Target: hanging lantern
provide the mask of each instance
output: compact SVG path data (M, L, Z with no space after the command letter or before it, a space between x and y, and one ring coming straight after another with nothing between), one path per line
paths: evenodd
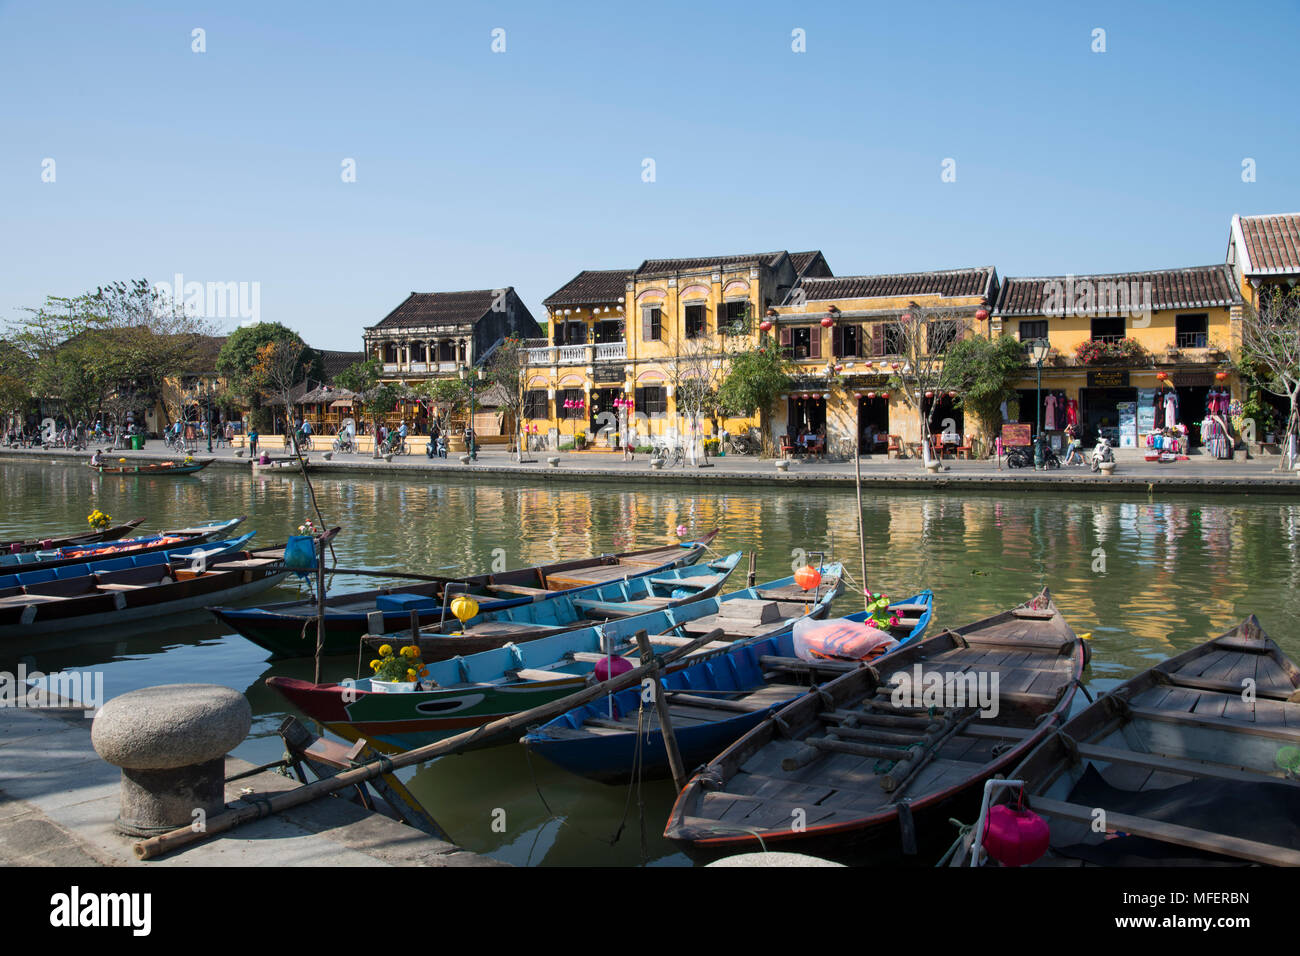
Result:
M1163 372L1157 372L1156 375L1157 380L1161 381L1165 381L1168 377L1167 373Z
M976 310L975 316L977 320L984 321L989 318L989 311L985 308L982 307Z
M794 575L795 583L804 591L812 590L818 587L821 582L821 576L819 571L810 565L807 565L797 570Z
M874 399L875 397L875 393L874 391L870 391L866 393L866 397L869 399Z
M1219 371L1215 373L1215 379L1219 381L1227 380L1228 373L1223 371Z
M926 399L931 399L935 396L933 391L926 391L924 394Z
M843 372L844 368L844 364L838 364L833 368L837 374Z
M896 362L892 362L890 366L896 372L900 367L900 363Z
M958 392L954 391L950 391L948 394L951 399L955 399L958 398Z
M889 393L887 392L882 392L881 394L880 392L880 397L885 400L889 400Z
M911 321L912 317L910 312L905 312L900 315L900 321L905 322Z
M858 392L856 393L855 394L855 398L860 399L863 397L863 393L859 392Z
M1048 848L1050 837L1050 830L1043 818L1029 810L1002 805L997 805L989 809L983 841L984 846L991 857L1005 866L1016 867L1030 864L1042 857Z
M478 613L479 607L476 600L466 595L460 595L453 599L450 605L450 609L455 617L460 621L463 627L466 621L472 618Z
M773 324L769 319L764 319L759 323L759 327L761 331L765 332L769 332L773 328Z
M597 681L603 682L633 669L632 663L625 658L620 656L604 657L597 661L594 667L594 673Z
M823 328L831 328L834 324L834 320L833 316L828 314L819 321Z

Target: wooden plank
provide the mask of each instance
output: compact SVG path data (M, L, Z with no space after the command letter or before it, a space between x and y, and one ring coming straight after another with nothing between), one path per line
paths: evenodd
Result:
M517 679L525 681L537 682L550 681L584 681L583 677L567 673L525 668L514 672Z
M1153 673L1157 680L1177 688L1198 689L1238 695L1242 694L1245 688L1239 681L1198 677L1186 677L1179 674L1167 673L1156 669ZM1285 700L1296 691L1294 687L1284 691L1264 687L1262 682L1256 681L1256 696L1278 700Z
M1107 811L1106 820L1108 828L1134 835L1268 865L1300 867L1300 852L1259 842L1233 837L1136 816ZM1032 795L1029 805L1036 811L1070 820L1089 822L1093 819L1093 808Z
M1245 782L1290 782L1300 787L1300 781L1286 781L1280 777L1269 774L1215 764L1092 744L1078 744L1077 751L1084 758L1112 763L1119 763L1159 770L1187 777L1198 778L1204 777Z
M1203 716L1189 712L1171 711L1140 706L1130 706L1129 711L1132 717L1163 723L1171 723L1220 730L1230 733L1276 737L1291 742L1300 743L1300 729L1271 723L1268 727L1247 722L1219 717Z

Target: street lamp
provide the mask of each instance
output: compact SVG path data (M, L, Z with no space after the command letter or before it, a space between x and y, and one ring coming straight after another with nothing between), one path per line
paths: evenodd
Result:
M1042 469L1044 461L1041 430L1042 410L1041 387L1041 375L1042 365L1047 356L1049 349L1049 341L1043 337L1031 341L1028 347L1029 358L1037 365L1037 422L1035 434L1035 444L1034 461L1036 469Z
M213 451L211 409L212 384L211 380L205 380L206 429L207 435L207 451L210 455Z
M476 381L482 381L484 376L482 367L475 368L472 376L468 374L468 369L462 365L458 371L459 376L462 381L469 381L471 404L468 428L472 430L475 411L475 393ZM477 460L477 445L476 434L474 434L468 448L472 460Z

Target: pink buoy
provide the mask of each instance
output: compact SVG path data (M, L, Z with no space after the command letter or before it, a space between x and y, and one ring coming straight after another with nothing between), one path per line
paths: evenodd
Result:
M990 856L1005 866L1016 867L1032 863L1040 858L1048 849L1050 837L1049 827L1045 820L1030 810L1003 805L997 805L989 809L985 832L982 843Z
M605 657L596 662L594 672L597 680L602 682L618 676L633 669L633 664L623 657Z

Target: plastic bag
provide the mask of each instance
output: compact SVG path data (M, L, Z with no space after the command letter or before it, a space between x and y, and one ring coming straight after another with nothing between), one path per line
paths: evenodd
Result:
M793 642L796 656L802 660L835 659L855 661L868 661L887 653L900 643L887 632L869 624L840 618L824 621L801 620L793 627Z

